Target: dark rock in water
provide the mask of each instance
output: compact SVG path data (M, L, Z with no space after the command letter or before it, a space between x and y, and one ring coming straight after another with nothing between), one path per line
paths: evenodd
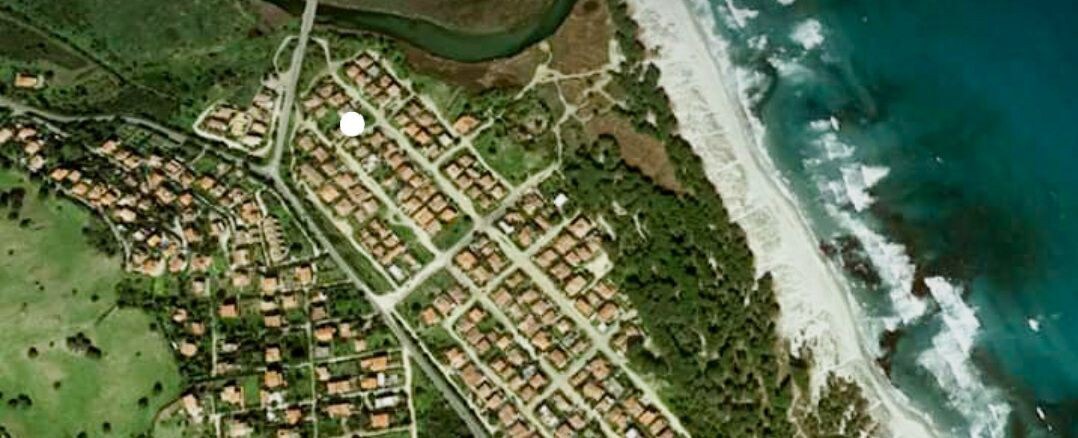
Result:
M887 330L880 336L879 343L880 347L883 352L881 356L876 359L876 362L883 370L889 379L891 376L891 370L893 358L898 342L904 334L904 329L897 329L895 330Z
M926 276L925 270L919 266L916 269L912 286L910 291L915 297L923 299L929 296L930 291L925 281Z
M820 240L818 248L826 257L832 258L836 255L838 251L836 247L829 242L824 240Z
M862 243L855 237L851 235L839 235L830 242L820 242L820 250L827 256L833 258L837 255L840 262L845 271L852 277L873 288L877 287L882 283L882 279L866 253Z

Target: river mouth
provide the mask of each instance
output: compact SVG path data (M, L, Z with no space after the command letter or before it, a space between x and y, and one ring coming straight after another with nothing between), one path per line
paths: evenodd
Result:
M401 40L439 57L461 62L480 62L512 56L554 34L572 10L577 0L556 0L537 18L499 32L478 33L454 29L429 20L380 12L362 10L324 4L318 6L316 21L318 25L335 31L348 33L373 32L386 35ZM266 0L294 15L302 13L304 2L300 0Z

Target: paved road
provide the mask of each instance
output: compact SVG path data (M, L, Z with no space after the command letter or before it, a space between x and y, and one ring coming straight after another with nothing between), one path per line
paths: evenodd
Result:
M266 165L253 167L255 171L272 178L279 175L280 163L289 138L291 120L297 89L310 32L316 15L318 0L308 0L303 14L301 28L296 47L292 55L288 70L282 79L284 84L284 97L278 111L278 116L276 137L270 154L269 161Z
M537 186L556 169L554 165L531 177L523 183L515 187L507 181L501 180L511 190L499 203L498 209L492 214L481 214L469 198L439 172L437 166L420 153L400 131L392 127L385 112L361 97L352 86L337 79L338 84L348 91L353 100L360 102L364 110L374 117L373 126L379 126L385 134L392 138L408 152L412 161L427 173L447 196L451 198L474 223L473 235L484 233L497 242L508 259L523 272L527 273L536 285L561 308L562 314L569 316L590 340L595 349L603 353L611 363L623 369L629 379L664 413L673 428L681 435L689 435L679 420L665 404L652 387L628 365L628 361L609 346L609 337L599 333L591 323L573 309L573 304L531 259L529 254L518 249L502 231L496 227L491 218L499 217L500 213L528 190ZM443 253L434 248L437 259L432 267L448 263L452 251ZM380 301L391 303L402 298L407 289L403 287L395 293L390 295L394 299L385 296L379 297ZM462 139L463 145L477 157L481 157L468 139ZM436 105L427 102L427 106L441 120L446 120ZM554 378L563 380L566 376L554 372ZM416 234L423 235L423 230L416 230ZM409 85L410 93L418 95ZM398 82L407 84L398 77ZM510 320L502 314L506 321Z
M164 135L176 143L182 143L190 139L188 135L153 121L134 116L130 116L107 114L85 115L74 116L61 114L24 104L0 95L0 107L8 108L17 114L32 114L45 119L65 123L83 121L102 121L121 120L127 123L138 125L155 131Z
M327 253L342 269L350 281L363 292L372 303L378 303L377 297L359 277L351 266L346 262L306 210L304 205L295 195L280 175L280 167L284 150L288 143L292 113L307 43L317 10L317 0L308 0L304 12L300 35L287 72L283 79L285 83L284 96L280 110L276 136L268 163L251 167L254 172L270 180L275 188L287 201L296 214ZM451 406L466 423L471 433L478 438L490 436L462 397L431 362L408 333L392 315L392 309L376 305L384 320L405 351L411 356L444 396ZM186 134L147 119L109 114L72 116L57 113L23 104L0 95L0 107L7 108L16 113L32 114L47 120L66 123L91 120L96 121L110 121L119 120L151 129L178 143L186 142L190 137ZM230 153L224 155L235 159Z
M284 98L280 110L275 141L267 164L253 167L254 171L270 179L276 189L287 201L297 216L318 242L354 285L361 290L372 303L377 303L376 296L340 254L329 240L316 222L311 218L304 205L280 176L281 160L290 135L291 117L296 96L298 81L309 36L317 10L317 0L308 0L304 12L300 35L285 80ZM386 324L400 343L403 350L407 351L443 395L450 405L465 422L472 434L478 437L486 437L490 435L462 397L431 362L406 331L402 328L389 309L376 305Z

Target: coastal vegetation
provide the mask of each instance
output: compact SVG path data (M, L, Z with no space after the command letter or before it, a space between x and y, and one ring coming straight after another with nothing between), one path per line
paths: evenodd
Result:
M855 384L833 376L817 403L809 399L809 362L795 362L775 328L779 310L769 273L757 278L752 254L740 227L732 222L690 145L677 135L678 126L664 91L659 85L659 70L648 62L646 50L636 37L637 28L623 1L611 0L603 5L625 59L604 90L615 101L605 105L578 101L598 114L582 123L571 117L559 124L560 138L552 140L551 151L562 145L561 168L551 182L570 197L590 216L602 218L617 238L606 244L615 269L609 275L639 310L647 341L631 344L629 354L633 367L657 382L659 391L690 433L700 436L790 436L801 430L857 432L875 427L864 411L865 402ZM463 69L428 69L419 73L404 71L429 89L436 88L456 107L477 106L499 123L475 139L476 146L486 161L515 183L521 181L528 172L498 165L499 155L512 156L521 143L511 141L537 114L554 113L558 121L562 110L550 100L506 99L518 86L442 85ZM417 293L399 307L414 322L427 294ZM440 334L428 329L419 334L428 344L436 344ZM848 413L836 414L834 406L850 406ZM430 67L428 61L420 59L419 68ZM404 57L410 66L416 57Z
M112 433L118 436L134 436L149 430L156 411L178 394L181 378L163 336L148 329L153 318L137 309L116 309L114 286L125 276L116 257L104 255L84 237L83 226L90 221L90 212L46 192L38 196L38 184L8 170L0 171L0 185L6 193L26 193L18 197L7 195L7 210L16 212L17 219L0 219L0 295L8 303L0 320L0 359L4 372L0 372L0 423L12 436L44 436Z
M564 189L576 195L585 210L607 219L619 237L610 250L616 256L613 276L640 310L649 342L635 346L630 353L635 366L667 383L662 392L692 434L715 436L790 436L797 425L791 422L790 409L795 400L808 404L808 394L797 394L792 379L788 353L777 333L775 322L779 309L769 274L756 279L753 258L741 229L730 219L717 193L704 174L703 166L686 141L677 135L677 122L664 91L658 84L659 70L647 61L645 50L637 39L637 29L623 1L609 0L616 37L625 57L613 84L622 100L612 114L631 121L637 132L654 137L666 147L664 153L677 168L673 176L642 175L625 159L618 159L627 138L603 133L592 144L567 145ZM821 408L836 405L851 406L862 416L864 401L855 385L840 385L836 379L820 401ZM815 430L834 429L842 416L822 414L809 417ZM669 183L657 186L654 181L676 181L678 192ZM850 426L867 430L871 421Z
M610 0L600 11L608 12L625 59L607 90L617 101L598 118L562 122L563 136L550 135L563 110L558 90L541 86L511 103L502 89L488 87L461 99L458 88L444 87L445 100L457 102L455 111L481 109L499 122L475 140L486 162L516 184L555 161L554 151L560 151L560 170L551 181L590 217L600 218L617 239L605 243L615 269L609 275L638 310L647 340L631 343L628 355L634 368L653 381L660 394L691 434L698 436L794 436L798 431L809 436L857 435L875 428L858 386L831 375L818 401L809 401L807 380L811 361L793 360L775 326L779 308L769 273L758 277L744 232L733 223L689 144L677 135L677 121L658 82L659 74L636 39L636 27L621 0ZM69 317L82 316L44 339L29 335L4 344L19 347L9 352L0 347L0 363L50 360L63 378L19 388L24 393L6 394L0 416L44 423L35 408L54 403L48 412L68 411L62 403L97 404L92 397L110 397L101 407L123 412L89 412L93 419L108 418L109 423L91 426L133 434L148 429L154 408L178 393L179 377L154 323L136 308L171 308L181 279L124 279L114 259L86 254L114 254L120 249L108 246L107 225L91 224L73 206L61 211L81 215L67 234L40 230L51 220L33 215L35 203L53 202L47 195L33 199L31 188L0 194L14 216L0 226L0 233L10 225L13 233L40 233L36 240L62 238L83 243L71 257L69 247L59 265L78 279L50 273L47 281L23 274L36 271L23 265L0 266L1 284L19 288L4 296L26 297L20 312L30 312L40 300L57 290L56 303L87 299ZM460 419L449 409L421 372L413 372L419 435L453 436L466 433ZM353 268L379 293L393 288L365 256L348 245L336 226L317 213L312 218ZM453 280L442 272L397 306L412 323L435 290ZM178 111L169 104L153 116L175 121L188 116L211 95L176 89ZM57 264L55 244L43 242L32 248L8 248L8 259ZM121 83L155 61L133 57L123 64L128 51L99 42L121 67L116 71ZM221 323L220 330L234 339L245 340L261 326L258 313ZM222 87L212 83L213 96L234 96L255 73L237 70L234 76L245 80ZM452 336L438 326L418 333L429 346L436 349ZM93 270L100 278L88 282L80 263L113 263ZM192 38L191 47L229 41L177 34L177 39ZM284 350L298 360L308 356L308 350L290 348L292 341L281 339ZM97 386L69 384L81 373L92 373ZM82 391L73 396L49 401L47 384L55 391ZM332 308L334 315L367 314L371 309ZM1 240L24 246L36 238L16 236ZM192 363L184 376L204 376L207 371ZM343 303L364 302L361 297L333 293ZM455 241L468 227L456 230L438 244ZM69 435L90 427L73 421ZM373 348L380 348L387 337L369 339ZM135 340L115 334L139 333ZM299 223L284 228L301 233ZM146 81L171 80L167 74ZM39 103L53 107L46 94ZM149 95L162 90L147 85ZM317 212L317 207L307 202L306 210ZM270 205L287 208L278 199ZM158 46L165 41L139 42ZM426 86L438 87L432 77Z
M807 436L817 437L836 436L870 436L880 428L867 412L868 404L862 395L862 390L857 384L833 374L829 373L821 397L816 405L794 412L802 432Z

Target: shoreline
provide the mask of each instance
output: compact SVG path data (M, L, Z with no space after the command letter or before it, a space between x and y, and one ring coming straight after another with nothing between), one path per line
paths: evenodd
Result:
M793 353L806 344L813 352L812 392L814 397L830 371L858 382L869 404L871 414L891 436L937 436L942 435L929 417L910 406L909 399L896 388L877 365L872 348L875 341L860 322L865 318L840 272L817 251L818 241L793 197L786 188L759 138L762 127L754 126L739 98L735 73L722 51L714 53L709 42L711 34L702 28L696 17L699 11L686 0L668 3L657 0L632 0L630 11L641 27L641 40L648 48L659 52L653 60L661 72L660 83L670 97L680 132L703 162L706 174L721 196L732 220L744 229L757 263L757 275L770 270L774 274L777 296L782 310L778 323L779 334L790 341ZM713 22L708 8L704 13L708 23Z

